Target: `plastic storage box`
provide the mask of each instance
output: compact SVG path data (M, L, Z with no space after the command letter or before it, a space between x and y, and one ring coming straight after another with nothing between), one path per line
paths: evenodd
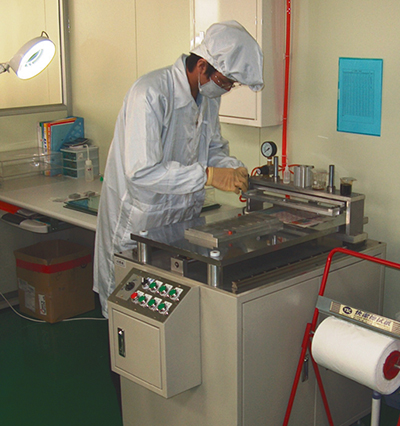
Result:
M87 159L87 153L89 150L89 158L93 160L94 158L98 158L99 156L98 151L98 147L94 146L90 146L88 151L86 147L78 148L69 148L61 149L62 154L63 156L63 160L70 160L74 161L85 160Z
M99 160L98 147L94 146L89 146L89 148L81 146L82 147L60 149L62 153L63 159L63 172L64 176L75 178L81 178L85 176L85 162L88 158L92 161L93 171L93 175L96 176L99 174Z
M78 169L74 168L75 169L63 167L63 174L66 176L74 178L81 178L85 177L85 168ZM93 174L94 176L98 176L99 174L99 166L93 165Z
M39 148L27 148L25 149L0 152L0 185L6 180L22 177L26 177L39 174L44 174L49 176L53 176L62 173L62 156L60 152L46 153Z
M65 168L78 170L76 169L83 169L85 168L85 164L86 158L85 159L77 160L77 161L65 159L63 159L63 167ZM91 159L93 167L99 166L99 160L100 159L96 158Z

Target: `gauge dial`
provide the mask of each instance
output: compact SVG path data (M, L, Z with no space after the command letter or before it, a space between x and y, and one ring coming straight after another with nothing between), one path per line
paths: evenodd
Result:
M261 146L261 152L264 157L271 157L276 155L277 151L277 146L274 142L270 141L265 141Z

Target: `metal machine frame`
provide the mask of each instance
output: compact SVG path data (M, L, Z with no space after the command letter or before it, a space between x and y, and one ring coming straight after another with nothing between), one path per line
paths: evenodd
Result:
M239 209L221 210L193 220L131 234L137 248L115 255L116 289L109 299L110 339L113 368L121 377L124 425L174 426L192 424L206 424L210 426L257 426L282 423L286 400L292 384L302 334L315 306L319 285L328 253L333 249L346 244L358 252L384 258L386 248L384 244L368 240L364 230L364 197L361 193L345 197L332 192L301 189L262 178L251 178L246 211ZM382 311L384 272L378 265L365 265L364 261L339 257L334 263L330 281L329 296L337 300L339 295L345 295L345 303L361 305L363 309L378 312ZM361 385L329 372L320 372L325 377L328 396L338 400L341 409L334 413L342 426L349 425L368 412L370 396ZM305 361L300 372L303 378L293 409L302 424L325 426L326 418L322 402L317 396L317 380ZM275 213L283 211L306 219L318 217L312 227L276 221ZM350 276L355 281L354 290L349 290L343 278ZM181 299L175 303L171 298L181 288ZM155 283L150 290L147 281L150 277ZM167 302L171 303L166 314L165 309ZM189 344L185 339L189 334L191 338Z
M364 216L364 203L365 197L363 194L353 193L349 196L343 196L337 191L333 192L316 190L296 187L293 183L289 184L283 184L265 176L259 176L250 178L250 190L245 196L248 200L248 210L253 211L262 209L265 202L281 207L310 212L335 219L326 223L326 225L335 225L340 227L336 237L341 239L346 242L355 244L363 241L367 238L367 234L363 230L363 226L368 220Z

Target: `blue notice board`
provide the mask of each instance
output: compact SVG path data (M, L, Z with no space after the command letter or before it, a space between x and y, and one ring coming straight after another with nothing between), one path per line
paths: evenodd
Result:
M338 104L337 111L337 131L362 134L377 136L381 135L382 84L383 59L375 59L339 58Z

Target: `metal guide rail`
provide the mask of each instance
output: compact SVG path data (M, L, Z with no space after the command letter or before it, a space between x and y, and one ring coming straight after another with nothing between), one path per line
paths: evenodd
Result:
M219 247L224 243L230 243L236 240L246 238L251 236L258 237L268 234L275 233L283 229L283 223L278 219L263 212L254 212L256 213L236 217L226 220L219 221L212 224L186 229L184 235L189 242L212 248Z
M311 256L325 251L314 247L325 245L322 241L328 238L336 241L336 246L345 244L363 245L367 239L367 234L363 231L364 219L364 195L354 193L349 196L343 196L335 192L297 188L292 185L285 185L263 177L250 177L250 190L244 195L247 199L246 210L232 208L231 215L215 213L211 216L202 216L198 218L153 229L146 230L130 235L137 244L138 262L151 265L154 260L153 252L162 251L177 261L167 262L167 268L174 272L181 272L185 277L187 271L196 267L192 263L203 264L204 268L198 267L200 274L206 274L206 278L195 279L213 286L237 292L242 282L245 287L254 283L243 283L249 275L256 275L260 273L260 265L270 265L272 256L287 259L287 250L294 249L296 261L306 258L303 247L313 245ZM173 269L175 264L179 264L179 268Z
M336 236L343 241L356 244L366 240L368 236L363 230L363 225L369 221L364 216L364 205L365 197L363 194L353 193L347 196L341 195L339 191L316 190L309 188L300 188L293 185L276 182L273 179L263 176L250 177L250 187L248 192L242 195L247 199L247 211L256 211L265 208L265 204L270 204L277 208L281 208L304 212L318 216L334 219L337 226L341 226Z
M269 193L269 191L262 187L256 187L243 196L246 198L250 198L264 202L268 202L272 204L281 206L287 208L311 212L322 215L332 217L342 214L345 203L343 202L333 202L313 196L304 196L301 194L292 195L289 199L287 196L288 191L285 191L277 189Z

